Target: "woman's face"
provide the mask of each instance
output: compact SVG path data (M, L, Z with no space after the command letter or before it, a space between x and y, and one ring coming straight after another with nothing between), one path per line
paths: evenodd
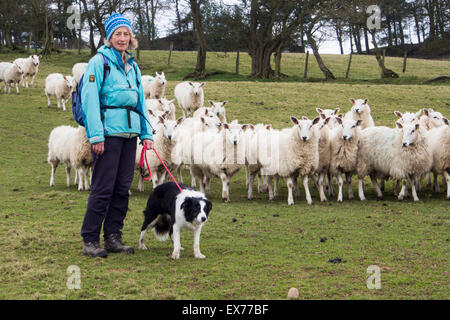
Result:
M131 37L130 30L126 27L118 27L120 28L116 29L111 37L110 41L113 47L118 51L122 53L122 52L126 51L130 43Z

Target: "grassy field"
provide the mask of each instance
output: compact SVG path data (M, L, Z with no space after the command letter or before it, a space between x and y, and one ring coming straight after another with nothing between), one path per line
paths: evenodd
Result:
M49 187L50 166L47 162L47 139L52 128L64 124L75 125L70 111L47 107L43 89L45 78L51 72L70 73L73 63L89 59L86 52L81 57L70 51L60 55L43 59L35 86L16 95L0 93L0 204L0 240L2 244L0 259L0 299L286 299L289 287L299 288L300 299L450 299L449 255L450 205L443 193L435 194L425 185L419 195L421 202L414 203L409 199L401 203L393 196L392 183L388 181L385 201L378 201L371 185L367 187L367 201L351 200L339 205L334 198L327 203L318 203L318 192L312 187L313 207L306 204L302 187L301 196L292 207L287 205L287 187L281 181L280 198L270 203L266 194L256 194L253 201L247 201L243 168L230 182L231 204L221 202L221 185L217 179L212 185L213 208L210 219L202 230L201 251L207 258L203 260L194 259L192 249L192 232L185 230L181 236L184 249L178 262L171 259L171 242L159 242L149 235L146 252L138 250L133 256L111 254L107 259L91 259L82 255L82 241L79 235L89 192L78 192L75 187L66 188L64 168L57 168L56 187ZM221 70L228 73L207 80L205 91L206 99L229 101L227 113L228 120L237 119L242 123L270 122L277 128L290 126L289 116L315 116L315 107L339 107L345 112L351 107L348 98L368 98L376 125L394 126L394 110L415 111L423 107L431 107L449 117L450 86L446 84L421 85L424 80L449 74L450 61L409 60L408 70L404 79L383 83L377 80L378 71L374 57L355 56L350 80L327 83L286 81L278 82L248 82L245 75L249 73L249 58L242 54L241 76L233 75L234 59L232 53L226 59L209 52L208 57L208 71ZM141 52L144 73L164 70L169 80L166 96L173 98L173 88L193 67L195 54L174 52L171 67L166 66L167 52ZM143 210L151 187L146 182L146 192L138 193L136 173L123 233L125 242L137 248ZM284 54L282 71L294 78L303 67L304 55ZM381 268L381 290L369 290L366 285L367 269L372 264ZM72 265L80 266L81 274L81 290L67 289L67 268ZM344 77L346 57L328 55L325 59L337 76ZM400 72L401 58L387 58L387 65ZM311 62L311 78L321 78L316 66ZM19 55L0 55L0 61L9 61ZM344 263L333 264L328 261L340 257Z

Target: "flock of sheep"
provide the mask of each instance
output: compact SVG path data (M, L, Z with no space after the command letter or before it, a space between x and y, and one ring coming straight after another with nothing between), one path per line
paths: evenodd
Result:
M338 181L337 201L342 203L344 183L347 184L348 198L353 199L352 176L358 176L358 197L364 201L364 177L369 176L379 198L383 198L384 182L388 179L396 180L395 193L400 201L409 195L407 185L409 181L414 201L419 201L418 194L423 178L431 185L430 173L434 174L433 191L440 192L438 176L443 176L447 191L447 199L450 199L450 122L439 112L429 109L420 110L416 113L396 111L397 120L394 128L375 125L367 99L350 100L352 109L343 115L339 109L316 109L318 115L315 119L289 117L294 126L278 130L267 124L239 124L238 119L228 122L226 116L227 101L219 102L208 100L208 106L204 105L204 83L184 82L177 84L174 90L174 100L165 99L165 88L167 84L164 73L154 76L141 76L150 120L154 129L154 146L170 170L177 173L178 181L183 182L182 169L187 167L191 176L191 186L196 187L198 180L200 191L209 194L211 180L218 177L222 182L222 199L229 203L230 199L229 182L234 175L245 165L248 199L253 199L253 181L258 176L258 192L268 192L269 201L278 196L278 184L280 176L285 180L288 188L288 205L294 204L294 196L300 196L297 180L301 175L307 203L312 204L309 182L310 177L319 191L320 201L327 201L327 197L336 196L332 181ZM59 163L66 164L67 186L70 186L70 168L76 169L75 181L80 191L89 189L88 173L92 163L90 147L83 127L59 126L50 133L48 160L52 167L50 185L54 186L54 173ZM50 105L49 95L55 95L58 101L62 100L64 110L67 99L83 74L87 64L80 63L73 66L73 77L54 73L47 77L45 91ZM142 170L137 190L144 191L143 178L150 168L153 187L166 181L167 173L153 151L147 151L149 168L139 169L142 146L138 144L136 156L136 170ZM34 78L35 74L25 71L28 64L15 62L9 68L15 68ZM175 99L183 116L176 119ZM8 79L0 73L3 80Z

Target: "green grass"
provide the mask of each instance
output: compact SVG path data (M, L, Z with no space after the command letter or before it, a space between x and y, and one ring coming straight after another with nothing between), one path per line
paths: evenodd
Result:
M150 233L147 242L148 251L138 251L132 256L111 254L107 259L91 259L82 255L82 241L79 235L89 192L78 192L75 187L66 188L64 168L58 167L55 187L49 187L50 167L47 161L47 139L52 128L64 124L75 125L70 111L57 110L55 104L48 109L43 89L45 78L49 72L69 73L73 64L88 57L66 52L61 55L44 58L34 87L17 94L0 94L0 182L2 189L0 196L0 240L2 244L0 259L0 299L285 299L289 288L298 287L301 299L449 299L449 232L450 206L443 193L437 194L424 185L417 204L409 200L398 202L393 195L392 183L388 182L384 201L378 201L371 185L367 182L367 201L347 200L344 192L344 204L338 204L334 198L327 203L318 203L318 192L312 187L313 207L306 204L303 189L294 206L287 206L287 188L282 180L279 199L269 203L266 194L256 194L253 201L246 200L245 175L243 168L231 181L231 204L221 202L221 185L217 179L212 185L213 212L202 233L201 248L206 260L194 260L192 248L192 231L182 231L181 239L184 249L178 262L171 259L171 242L158 242ZM289 115L313 117L315 107L340 107L345 112L351 107L347 99L368 97L376 124L392 126L396 120L393 111L415 111L423 107L431 107L449 117L450 90L448 85L423 85L411 80L409 84L384 84L374 81L378 74L374 57L355 57L355 76L352 83L278 82L249 82L246 78L225 77L208 82L205 88L206 99L229 101L227 112L228 119L239 119L241 123L271 122L276 128L289 127ZM166 67L167 52L144 52L142 61L146 73L167 69L169 81L165 94L172 99L174 86L193 67L195 54L174 52L171 68ZM142 214L151 186L146 182L146 192L138 193L136 173L124 229L124 241L136 247L143 218ZM429 78L448 73L450 62L416 60L417 79ZM368 290L366 268L377 264L381 269L382 290ZM66 268L75 264L81 268L81 290L68 290ZM207 57L212 70L233 71L233 59L225 63L211 52ZM343 57L326 56L336 74ZM327 260L341 257L346 263L332 264ZM0 55L0 60L7 61L18 56ZM248 67L241 65L242 74L248 73ZM286 69L282 72L295 74L295 70ZM186 171L183 179L190 181ZM366 78L375 82L357 80Z

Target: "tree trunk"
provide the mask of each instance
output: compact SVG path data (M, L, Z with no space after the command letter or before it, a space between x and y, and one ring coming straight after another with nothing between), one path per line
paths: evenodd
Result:
M405 39L402 23L401 18L399 18L398 25L400 36L401 44L403 48L405 44Z
M280 44L276 50L275 57L275 73L277 78L281 78L281 62L282 52L283 46Z
M389 16L386 17L386 22L388 34L388 47L392 47L393 45L393 38L391 26L391 21Z
M320 69L324 75L327 80L332 79L336 79L332 72L327 68L322 59L318 51L318 48L316 42L313 37L311 33L311 31L307 31L306 34L308 41L309 45L310 45L312 50Z
M192 17L194 21L195 31L197 38L198 46L196 67L195 68L195 77L200 79L205 78L206 74L206 41L203 29L201 18L200 5L198 0L190 0L191 9Z
M176 11L177 25L178 32L180 35L182 31L181 26L181 18L179 8L179 0L175 0L175 7Z
M236 56L236 60L235 67L236 65L235 71L236 69L235 73L238 74L239 74L239 60L240 52L239 48L238 48Z
M418 39L418 43L420 44L421 43L420 34L420 30L419 21L417 13L417 8L414 8L413 14L415 25L417 35Z
M393 71L389 69L385 68L384 62L381 56L380 51L377 44L374 31L371 32L372 36L372 41L375 48L376 58L377 61L381 71L381 77L384 78L399 78L398 74Z
M336 22L336 34L338 42L339 42L341 56L342 55L344 54L343 46L342 31L342 27L340 21Z
M364 35L365 45L365 50L368 55L370 49L369 48L369 43L368 32L367 28L363 28Z
M45 42L44 47L41 53L43 55L51 55L52 51L54 51L55 50L54 45L54 35L53 18L50 16L46 15L45 20Z

